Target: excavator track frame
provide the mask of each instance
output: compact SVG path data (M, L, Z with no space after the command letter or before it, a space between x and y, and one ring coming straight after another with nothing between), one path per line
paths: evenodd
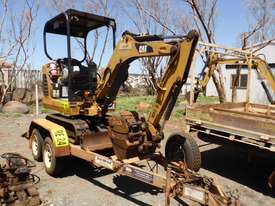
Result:
M91 132L88 123L84 120L78 118L74 118L62 115L63 114L50 114L46 116L46 119L59 125L60 125L65 128L69 138L70 143L79 144L82 137L86 135L91 135Z

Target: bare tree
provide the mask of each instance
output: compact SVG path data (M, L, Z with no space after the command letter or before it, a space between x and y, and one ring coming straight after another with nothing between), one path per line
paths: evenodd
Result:
M134 29L137 33L144 34L176 34L170 27L172 10L171 1L146 0L143 1L139 0L130 0L128 1L120 1L121 9L124 12L122 18L128 18L132 24ZM142 58L140 61L144 78L147 85L147 90L148 94L154 94L157 82L161 75L164 68L162 63L164 58L160 57L153 58Z
M217 4L218 0L184 0L191 9L194 23L199 33L202 40L202 41L210 43L215 43L215 29L217 14ZM222 71L219 66L218 66L214 73L213 72L212 78L218 94L220 102L224 102L225 100L224 78L222 72ZM207 68L207 60L209 56L209 52L205 52L205 56L204 63L205 63L204 68Z
M275 19L275 4L273 0L246 0L245 5L247 8L248 23L249 25L248 31L243 33L242 36L242 47L246 48L250 44L258 42L262 42L268 40L274 36L275 32L275 23L274 25Z
M37 1L33 0L25 0L19 3L23 4L19 13L15 8L15 2L6 0L1 2L2 11L4 11L0 21L1 22L0 33L0 45L1 43L0 59L3 61L7 61L12 62L11 74L11 78L8 85L5 85L0 101L0 103L4 103L5 98L8 91L12 91L14 89L14 85L16 78L18 74L26 65L29 61L32 54L33 54L34 48L32 44L32 38L35 30L34 23L38 13L39 5Z

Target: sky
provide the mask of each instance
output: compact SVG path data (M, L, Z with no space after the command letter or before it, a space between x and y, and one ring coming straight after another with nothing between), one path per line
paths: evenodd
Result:
M218 16L216 28L216 43L219 44L231 47L238 47L238 43L237 38L240 33L246 31L247 29L246 9L244 5L244 0L218 0ZM35 46L35 51L32 57L31 63L34 68L37 69L41 68L41 65L45 64L48 60L44 53L43 42L43 28L46 21L58 13L54 11L51 11L42 4L38 15L36 27L34 44ZM58 55L63 55L66 50L64 50L65 42L65 37L63 40L60 38L48 38L49 52ZM127 30L131 31L131 27L130 21L124 18L123 22L117 22L117 25L121 23L124 25L119 25L122 30ZM108 59L111 55L111 52L108 52L108 55L104 59L104 63L107 63ZM117 33L117 37L121 37L121 33ZM83 2L83 0L78 0L79 3ZM136 69L135 68L133 72L137 73Z
M218 3L218 16L216 34L217 43L220 44L231 47L237 47L238 43L237 38L240 33L246 31L248 28L248 23L246 15L247 13L244 3L244 0L220 0Z

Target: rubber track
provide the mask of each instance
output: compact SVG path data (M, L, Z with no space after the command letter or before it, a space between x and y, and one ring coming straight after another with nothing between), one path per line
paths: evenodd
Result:
M51 114L46 116L46 119L64 127L68 133L68 136L73 139L82 137L83 136L92 134L90 128L88 124L85 120L77 119L72 119L65 116L63 116L59 114Z

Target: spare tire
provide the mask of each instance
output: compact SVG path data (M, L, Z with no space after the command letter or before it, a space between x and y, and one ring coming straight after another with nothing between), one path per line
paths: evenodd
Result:
M201 166L201 156L198 145L190 133L183 133L181 134L174 134L169 137L166 143L165 150L165 156L168 161L180 162L180 161L185 163L189 169L198 172Z

